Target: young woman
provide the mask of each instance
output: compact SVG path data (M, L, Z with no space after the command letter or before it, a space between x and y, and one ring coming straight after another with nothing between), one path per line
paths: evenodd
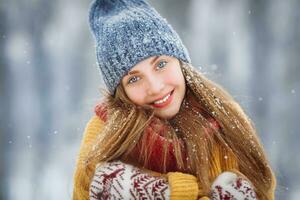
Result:
M149 4L142 0L95 0L90 9L90 25L96 40L96 52L99 66L108 90L103 99L95 108L96 115L88 123L81 146L75 174L73 199L263 199L274 199L275 178L256 133L254 125L234 99L221 87L206 78L192 66L188 53L177 34L167 22Z

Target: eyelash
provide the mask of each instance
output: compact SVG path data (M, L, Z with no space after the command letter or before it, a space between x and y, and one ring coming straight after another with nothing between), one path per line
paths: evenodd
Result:
M160 61L156 66L156 68L158 68L158 69L159 70L165 67L165 66L168 62L164 60ZM132 77L128 80L128 84L130 84L134 83L139 80L139 79L133 82L130 81L133 80L135 78L137 78L137 76L134 76ZM162 68L159 68L157 67L159 67L161 63L165 63Z

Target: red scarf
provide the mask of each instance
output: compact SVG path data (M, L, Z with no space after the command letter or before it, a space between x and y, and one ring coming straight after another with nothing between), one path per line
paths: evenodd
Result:
M154 118L150 123L148 127L146 127L145 132L141 140L137 144L131 153L130 157L134 158L138 160L141 151L140 151L143 144L142 141L144 138L146 141L153 140L153 146L151 149L151 155L149 155L149 162L144 167L151 170L163 173L163 159L164 155L163 151L166 144L167 149L166 160L166 172L177 171L185 172L185 169L180 169L178 168L174 152L174 148L175 142L171 140L167 140L165 136L165 132L167 128L166 126L161 124L157 118ZM101 118L104 122L107 120L107 109L103 103L99 103L95 108L95 112L97 116ZM186 160L186 149L184 141L180 139L179 144L182 150L182 157L185 162ZM215 128L219 128L219 125L216 120L212 118L207 118L210 122ZM143 165L142 162L138 164ZM186 167L186 163L185 164Z

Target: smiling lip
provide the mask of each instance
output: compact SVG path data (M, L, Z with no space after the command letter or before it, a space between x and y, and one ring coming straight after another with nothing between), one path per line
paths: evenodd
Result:
M162 108L168 105L169 105L173 98L173 94L174 90L172 91L171 91L170 95L166 101L160 104L157 104L151 103L152 106L156 108ZM157 99L159 100L163 99L166 95L167 96L166 94L163 98Z

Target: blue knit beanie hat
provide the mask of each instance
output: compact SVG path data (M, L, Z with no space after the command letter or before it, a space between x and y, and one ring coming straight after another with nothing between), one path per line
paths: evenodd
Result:
M189 63L191 62L190 58L186 49L178 35L168 22L152 7L148 3L143 0L94 0L89 11L89 19L90 27L96 41L96 51L97 61L103 76L106 85L111 94L114 94L116 88L124 75L126 75L131 68L141 61L149 57L163 55L172 56Z

